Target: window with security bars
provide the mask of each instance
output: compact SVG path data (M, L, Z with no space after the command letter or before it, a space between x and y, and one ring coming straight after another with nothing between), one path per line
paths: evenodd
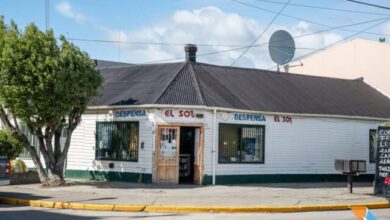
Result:
M219 160L218 158L219 163L264 163L264 147L265 127L258 125L249 125L227 124L220 124L219 127Z
M377 130L373 129L370 129L369 132L369 163L375 163L376 159L377 149Z
M96 160L110 160L133 161L138 161L138 150L139 128L139 122L96 122Z
M33 135L25 124L20 124L20 130L27 138L32 146L34 146L39 156L39 142L37 137ZM24 147L22 151L19 155L20 158L31 158L31 156L29 152L28 152Z

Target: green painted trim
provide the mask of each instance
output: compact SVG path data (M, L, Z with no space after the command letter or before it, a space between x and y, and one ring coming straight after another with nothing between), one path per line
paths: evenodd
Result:
M125 172L103 171L98 171L76 170L71 170L67 169L65 173L66 178L84 179L97 180L119 181L128 182L133 182L152 183L152 174L143 173L142 175L142 179L143 180L139 181L140 177L140 173Z
M216 175L216 185L233 184L243 184L266 183L280 183L303 182L346 182L348 178L344 175L340 174L257 174L253 175ZM374 179L374 174L366 174L362 175L353 177L353 180L357 182L372 182ZM212 185L212 176L204 175L202 185Z

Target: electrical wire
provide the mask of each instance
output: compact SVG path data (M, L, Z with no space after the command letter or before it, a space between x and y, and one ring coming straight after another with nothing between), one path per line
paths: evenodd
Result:
M320 51L324 50L337 44L343 42L356 36L366 31L384 23L390 20L390 18L387 18L380 22L363 29L360 31L342 39L338 41L332 43L317 50L306 54L299 57L293 59L292 62L299 60L316 53ZM274 66L270 68L268 68L268 70L273 69L278 66Z
M335 27L309 33L300 35L298 36L293 36L293 39L295 39L320 33L323 32L329 31L333 29L337 29L340 27L346 27L359 25L363 24L370 23L377 21L382 21L388 19L390 19L390 17L389 17L385 19L381 18L382 19L376 19L363 22L360 22L352 24ZM240 50L247 48L249 46L241 46L243 47L238 47L236 48L218 51L210 52L196 55L198 56L196 57L201 57L211 55L228 52ZM182 60L186 57L176 57L178 58L174 58L161 60L150 61L145 63L139 63L142 64L147 64L164 62L171 61L177 61ZM256 44L252 46L254 47L258 47L265 46L269 44L269 42L268 43Z
M278 12L269 23L265 29L264 29L262 33L260 33L252 43L232 62L231 66L232 66L237 62L238 62L243 55L257 42L257 40L261 38L261 37L268 29L274 22L279 16L284 9L288 6L291 0L288 0Z
M390 10L390 7L383 6L370 3L362 2L363 1L351 0L345 0L348 1L359 4L361 4L374 7L383 9Z
M293 19L300 21L302 21L316 25L330 28L332 26L320 23L306 19L290 15L282 13L280 13L280 17L281 16ZM264 8L251 4L237 0L230 0L232 1L245 6L250 7L263 11L274 14L277 14L278 12ZM390 36L390 34L383 34L371 32L364 32L362 33L371 35L380 36ZM356 32L358 31L354 30L340 28L340 30L351 32Z
M334 11L345 12L350 13L365 14L370 15L374 15L389 16L389 14L373 12L363 11L351 10L347 9L333 8L320 6L303 4L291 3L288 5L293 6L307 8L319 9L323 10ZM275 4L285 4L282 2L270 0L257 0L255 1L261 2L265 2Z
M328 29L324 29L317 31L308 33L296 36L293 36L293 39L295 39L320 33L325 32L332 30L337 29L354 26L366 24L374 22L382 21L390 19L390 17L386 17L388 18L383 18L366 21L360 22L355 23L346 25L339 26L327 28ZM257 44L254 46L267 45L271 42L267 42L267 43ZM280 40L279 41L284 41L284 39ZM272 41L273 43L278 41Z
M181 47L187 44L185 43L181 43L161 42L149 42L131 41L127 41L109 40L95 39L77 38L69 38L69 40L78 41L92 42L103 43L112 43L119 44L117 43L126 44L143 45L147 45L166 46L179 46ZM204 43L192 43L198 45L196 46L215 47L240 47L244 45L232 44L224 44Z
M317 31L304 34L295 36L293 36L293 39L296 39L316 34L332 30L341 28L354 26L371 23L374 22L383 21L387 21L390 17L386 17L388 18L383 18L370 20L351 24L333 27ZM230 49L217 51L200 54L197 55L197 57L201 57L211 55L228 52L240 50L242 50L248 47L249 46L243 46L239 47ZM183 57L180 57L176 58L169 59L150 61L145 63L141 63L141 64L160 63L158 62L175 61L182 60L185 58ZM271 42L263 42L265 43L257 44L256 44L251 47L262 47L266 46ZM272 42L276 42L278 41L274 41ZM300 49L299 47L296 49Z
M146 45L169 46L178 46L182 47L187 43L175 43L159 42L161 43L155 42L146 42L128 41L106 40L96 39L74 38L67 38L71 41L93 42L100 43L108 43L119 44L117 43L126 44ZM297 36L293 36L294 39L302 37L316 34L336 29L338 29L360 25L374 22L384 20L388 18L390 18L390 16L386 18L382 18L376 19L360 22L344 25L332 27L325 29ZM227 44L217 44L209 43L211 44L197 43L193 43L199 46L222 47L237 47L233 50L248 47L243 45ZM266 46L270 43L268 42L264 43L258 44L253 45L253 47L264 47ZM295 48L298 49L315 49L313 48Z
M167 46L177 46L182 47L186 45L185 43L165 43L145 42L125 41L107 40L95 39L75 38L66 38L70 41L94 42L99 43L106 43L119 44L117 43L125 44L146 45ZM205 47L230 47L243 48L248 47L244 45L224 44L204 44L192 43L200 47L204 46ZM298 47L294 49L311 50L316 50L316 48ZM267 47L268 43L264 43L266 44L256 44L252 47ZM288 47L283 47L286 48Z

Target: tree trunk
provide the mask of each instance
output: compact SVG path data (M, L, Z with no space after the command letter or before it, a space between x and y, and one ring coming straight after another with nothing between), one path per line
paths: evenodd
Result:
M36 151L34 147L34 150L31 146L29 147L25 147L28 151L30 154L33 161L33 162L37 168L38 175L41 183L44 184L48 181L48 177L46 173L40 160L39 156ZM30 148L32 149L29 149Z
M64 172L64 163L58 163L56 164L51 164L51 168L48 169L48 181L44 184L47 186L59 186L64 185L65 182L63 174Z
M4 124L7 129L11 130L12 135L23 143L30 154L35 165L42 185L47 186L59 186L65 183L64 177L65 159L66 159L70 144L72 132L80 122L81 118L81 113L77 111L71 113L68 118L68 123L67 134L63 149L61 147L60 137L63 126L47 126L45 129L45 133L42 132L42 127L33 127L28 125L30 132L32 133L38 138L40 151L46 166L46 170L44 167L38 154L34 146L32 146L27 138L20 130L15 119L14 124L11 123L7 114L2 106L0 104L0 119ZM53 135L54 137L54 149L53 146Z

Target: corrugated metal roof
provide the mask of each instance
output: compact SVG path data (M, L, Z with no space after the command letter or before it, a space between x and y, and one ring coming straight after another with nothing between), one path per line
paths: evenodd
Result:
M293 74L281 73L265 70L218 66L200 63L186 62L188 63L176 63L145 65L134 65L127 67L101 69L102 74L105 80L101 97L97 101L95 105L117 105L150 104L201 105L260 111L298 113L360 116L390 118L390 99L360 80L349 80Z
M188 62L183 69L183 70L178 73L174 79L163 93L156 103L159 104L168 104L191 105L204 105L203 99L192 67Z
M121 62L110 61L104 60L100 60L94 59L96 60L92 60L95 62L98 69L108 68L117 67L126 67L132 65L132 64Z
M103 87L100 96L94 101L92 105L120 105L143 104L154 104L183 67L186 63L171 63L169 64L145 65L132 65L127 67L109 68L101 69L100 71L104 79Z

